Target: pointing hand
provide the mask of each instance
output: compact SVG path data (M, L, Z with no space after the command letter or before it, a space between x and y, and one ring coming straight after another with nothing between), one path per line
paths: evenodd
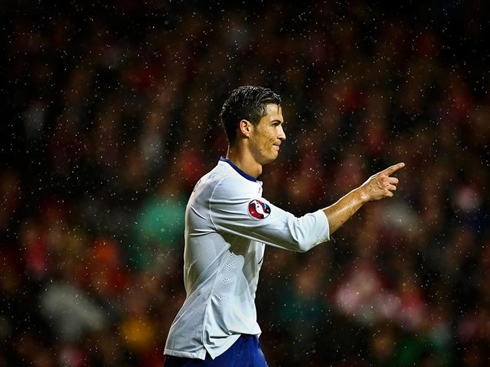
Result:
M382 171L375 174L369 178L366 182L362 184L360 188L362 195L362 199L366 202L370 201L374 201L383 199L387 197L393 197L396 189L399 181L396 177L389 177L394 173L406 165L403 163L399 163L389 167Z

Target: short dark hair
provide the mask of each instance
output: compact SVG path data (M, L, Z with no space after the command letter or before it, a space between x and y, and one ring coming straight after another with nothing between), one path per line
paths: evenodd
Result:
M221 112L221 120L227 135L230 146L234 144L236 139L238 124L243 119L248 120L257 127L262 117L266 115L266 104L281 104L281 97L268 88L257 86L241 86L232 90L228 98L224 103Z

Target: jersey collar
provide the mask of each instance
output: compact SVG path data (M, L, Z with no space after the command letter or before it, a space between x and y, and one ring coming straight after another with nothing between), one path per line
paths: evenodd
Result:
M248 180L254 182L258 182L258 179L254 178L253 176L249 175L236 166L235 164L228 159L222 156L220 157L220 161L228 163L235 171Z

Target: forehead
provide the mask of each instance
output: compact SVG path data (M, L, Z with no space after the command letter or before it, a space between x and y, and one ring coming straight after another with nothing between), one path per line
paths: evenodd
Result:
M266 106L265 105L266 115L262 117L261 121L273 121L277 120L283 122L282 109L281 107L276 104L268 104Z

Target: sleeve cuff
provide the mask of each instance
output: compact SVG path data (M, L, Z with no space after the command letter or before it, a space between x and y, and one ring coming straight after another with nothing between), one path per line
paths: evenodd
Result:
M322 209L321 209L311 214L313 214L314 215L317 221L320 226L321 230L319 230L319 243L329 241L330 239L330 231L328 218Z

